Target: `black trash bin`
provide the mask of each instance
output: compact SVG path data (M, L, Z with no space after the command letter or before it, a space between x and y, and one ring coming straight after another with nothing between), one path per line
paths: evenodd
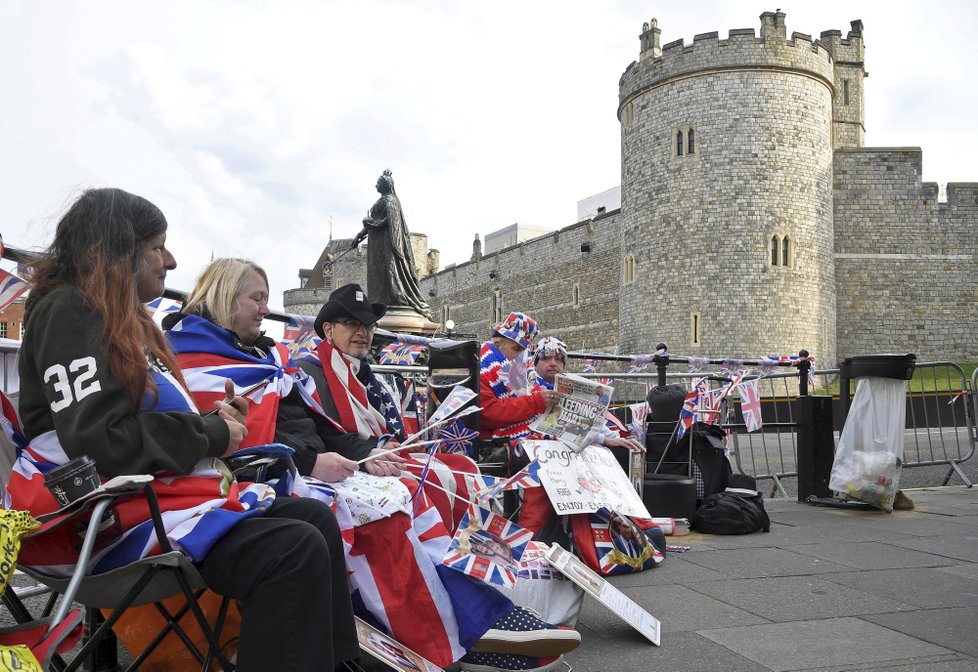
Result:
M913 376L915 365L916 355L912 353L903 354L885 354L854 356L844 359L840 364L840 400L842 425L847 417L851 399L850 392L850 381L857 378L868 377L885 378L901 380L910 380Z

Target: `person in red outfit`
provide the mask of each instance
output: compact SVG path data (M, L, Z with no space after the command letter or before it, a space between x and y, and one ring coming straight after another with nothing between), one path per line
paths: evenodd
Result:
M480 404L482 408L480 423L480 439L500 438L508 440L511 457L517 462L525 455L518 441L523 438L545 438L533 434L529 428L531 421L560 399L556 391L543 389L539 386L529 387L528 370L531 365L528 351L532 349L539 330L537 323L523 312L512 312L503 323L495 327L492 338L483 345L480 352ZM518 524L538 534L554 514L545 490L541 487L525 489Z

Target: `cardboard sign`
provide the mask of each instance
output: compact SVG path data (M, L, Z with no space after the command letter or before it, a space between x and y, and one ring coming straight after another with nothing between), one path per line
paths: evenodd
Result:
M609 582L588 567L578 557L556 544L552 544L546 556L551 565L638 631L656 646L660 646L660 623L657 619L620 591Z
M538 475L557 513L563 515L582 513L592 513L604 508L620 514L643 519L652 518L630 480L610 450L599 446L588 446L578 453L559 441L533 441L523 440L522 444L528 455L538 460L540 467Z
M364 621L355 616L359 644L361 649L385 663L391 668L400 672L443 672L441 668Z

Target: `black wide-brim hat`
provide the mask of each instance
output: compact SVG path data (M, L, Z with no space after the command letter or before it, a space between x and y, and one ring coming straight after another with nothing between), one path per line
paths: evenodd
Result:
M315 331L321 338L325 338L323 325L340 317L347 317L358 320L367 326L375 323L387 313L387 305L379 303L370 303L366 293L359 284L351 283L343 286L331 293L327 302L320 311L314 322Z

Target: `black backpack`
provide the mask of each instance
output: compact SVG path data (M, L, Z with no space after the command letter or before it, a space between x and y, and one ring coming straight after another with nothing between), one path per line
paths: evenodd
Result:
M693 526L697 531L712 534L749 534L760 530L770 532L770 520L763 505L763 495L756 491L756 483L752 477L740 475L732 475L730 481L730 485L727 490L708 495L694 515Z

